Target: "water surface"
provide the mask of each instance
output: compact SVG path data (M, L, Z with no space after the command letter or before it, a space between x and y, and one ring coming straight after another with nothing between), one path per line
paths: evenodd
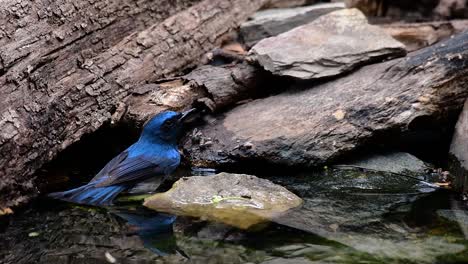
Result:
M185 217L176 217L151 211L139 206L140 202L121 202L113 208L101 208L75 205L46 198L38 199L12 216L0 218L0 263L113 263L238 263L448 263L468 263L468 243L462 231L468 227L468 218L452 194L445 190L435 190L414 179L383 173L328 169L324 171L304 173L299 175L279 175L268 179L284 186L304 199L303 206L278 219L261 230L247 231L236 229L220 223L212 223Z

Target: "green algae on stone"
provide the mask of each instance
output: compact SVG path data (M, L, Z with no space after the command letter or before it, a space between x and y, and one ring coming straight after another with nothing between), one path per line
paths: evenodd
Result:
M198 217L203 219L221 222L243 229L247 229L266 222L273 218L277 217L284 214L290 209L300 206L303 202L300 198L283 187L264 179L249 175L221 173L213 176L201 176L185 177L176 182L170 190L164 193L158 193L146 199L144 205L154 210L179 215Z

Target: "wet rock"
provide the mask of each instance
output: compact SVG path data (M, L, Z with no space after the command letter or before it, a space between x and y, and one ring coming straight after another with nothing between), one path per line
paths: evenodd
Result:
M407 174L414 175L422 175L426 174L428 169L431 168L427 164L416 157L408 153L402 152L387 152L389 153L371 154L367 155L344 163L344 166L349 165L361 168L373 170L377 171L381 171L393 173Z
M416 131L427 122L436 125L459 112L468 94L468 49L468 33L463 33L448 40L414 53L409 57L367 66L353 73L338 79L317 85L307 84L290 89L284 93L253 101L237 107L218 117L201 127L197 128L199 138L209 138L212 144L208 146L200 146L198 141L188 139L182 144L194 166L207 167L238 164L244 162L265 162L291 166L316 166L326 163L330 163L359 148L372 147L376 143L389 143L391 139L398 140L404 135Z
M454 185L457 189L464 192L468 190L468 99L464 105L464 109L460 115L457 123L455 129L455 131L450 148L451 171L455 178Z
M175 183L170 191L163 193L159 193L146 199L144 205L154 210L179 215L193 216L225 223L239 228L246 229L265 222L272 218L277 217L292 208L298 207L302 203L301 199L283 187L266 180L249 175L221 173L213 176L196 176L183 178Z
M383 172L342 170L338 169L329 169L323 172L309 173L302 176L298 176L294 179L280 178L271 178L276 183L286 186L297 194L305 201L302 207L291 210L287 215L276 217L274 221L281 224L312 232L328 238L335 233L352 232L368 228L378 228L373 225L384 219L383 218L391 209L393 213L411 212L411 208L404 208L404 204L427 196L435 190L428 192L425 186L415 179ZM390 227L379 223L379 228L388 229L381 236L394 234L395 232L389 232Z
M308 173L302 176L286 177L279 175L270 179L275 182L285 186L296 193L304 200L304 204L299 208L291 210L286 216L273 219L277 223L316 234L328 242L319 244L333 246L329 248L306 244L303 248L292 249L288 252L281 249L281 256L311 256L313 252L320 255L321 263L356 263L365 259L371 263L379 263L384 258L398 258L404 262L427 263L433 263L447 254L457 254L464 255L465 249L463 235L458 228L451 229L446 227L451 225L437 217L436 212L439 208L446 208L450 198L449 192L441 192L434 189L430 193L414 178L402 177L390 173L376 172L348 171L329 169L323 172ZM356 250L354 253L339 251L335 248L345 246ZM423 229L434 236L414 236Z
M291 259L283 258L276 258L262 262L261 264L310 264L315 263L310 260L306 258L302 257L297 257L299 258L289 258Z
M366 17L358 9L343 9L322 16L308 24L296 28L277 36L262 40L251 49L250 56L266 69L276 75L289 76L305 80L332 76L347 72L361 65L382 59L402 56L406 53L404 45L394 39L379 27L368 24Z
M439 216L451 221L460 223L461 224L465 226L466 229L468 226L468 215L466 211L467 210L456 210L440 209L442 210L438 210L437 213Z
M336 10L344 8L344 3L326 3L324 4L319 4L310 6L302 7L278 9L273 9L263 10L256 13L250 18L250 20L242 24L240 28L240 33L246 45L250 47L252 46L262 39L280 34L301 25L311 22L321 16Z

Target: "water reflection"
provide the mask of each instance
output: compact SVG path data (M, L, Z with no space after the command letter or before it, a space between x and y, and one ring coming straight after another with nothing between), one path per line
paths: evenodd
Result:
M141 206L133 207L128 208L122 207L110 208L109 211L125 220L130 225L131 229L136 231L138 235L142 240L145 247L160 256L166 256L170 254L179 254L186 257L186 256L182 251L178 249L173 231L173 224L176 220L176 216L154 212Z
M263 230L244 231L218 223L211 223L200 220L162 214L140 207L141 201L123 203L118 206L106 209L73 205L48 199L39 199L23 210L8 218L3 218L3 227L0 231L0 263L109 263L105 256L108 252L120 263L254 263L395 263L466 263L468 259L468 243L462 231L468 227L468 218L463 208L457 207L458 202L449 191L429 189L414 179L397 177L387 174L356 171L329 170L320 172L310 172L303 175L270 177L269 179L286 187L304 199L304 205L285 216L277 219ZM35 232L38 236L27 236Z

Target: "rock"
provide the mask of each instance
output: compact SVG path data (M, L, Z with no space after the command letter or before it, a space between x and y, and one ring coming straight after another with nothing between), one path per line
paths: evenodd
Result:
M316 2L315 0L269 0L264 6L264 8L282 8L295 7L302 6Z
M288 257L320 255L320 263L360 263L367 253L369 263L380 263L379 259L399 259L403 262L433 263L443 255L460 253L465 249L463 235L453 222L439 221L435 211L439 208L445 208L449 202L450 193L433 190L429 194L423 185L413 178L403 177L389 173L341 170L330 169L304 173L295 177L286 177L282 175L273 176L269 179L287 188L300 196L305 201L301 207L290 211L287 215L274 219L274 222L318 235L325 241L322 245L331 247L317 247L308 243L294 244L303 247L289 250L276 249L277 256ZM348 256L333 246L334 242L337 247L347 246L355 252ZM419 219L424 219L425 225L414 223ZM451 232L449 228L454 228L456 232ZM421 235L422 232L433 235Z
M427 171L430 167L425 163L416 157L408 153L402 152L387 152L389 153L374 154L370 154L344 163L344 164L354 166L361 168L373 170L377 171L381 171L400 174L421 175L427 174Z
M292 211L305 213L300 217L310 220L309 224L316 223L325 231L334 232L348 230L356 230L355 227L370 225L377 219L382 218L393 208L399 207L406 203L428 196L437 190L434 189L430 192L416 179L385 172L363 171L355 171L330 168L322 172L308 173L302 179L293 181L286 179L277 181L273 178L278 184L284 185L304 199L304 205ZM297 212L274 219L278 222L281 218L283 223L293 220L293 216L298 216ZM400 208L409 212L412 208ZM382 194L393 194L388 196Z
M346 6L360 9L363 12L368 16L372 16L387 17L396 20L413 20L411 21L420 20L427 20L434 16L433 11L441 0L420 0L416 1L398 0L345 0Z
M221 173L213 176L195 176L182 178L173 185L172 189L164 193L159 193L146 199L144 205L154 210L178 215L193 216L225 223L239 228L246 229L265 222L273 218L286 213L290 209L300 206L302 202L300 198L283 187L266 180L249 175Z
M315 263L308 259L303 257L293 258L288 259L279 257L280 258L276 258L266 261L265 261L260 264L310 264Z
M445 18L456 17L464 17L464 18L468 17L468 1L464 0L440 0L438 5L434 10L435 13L440 16Z
M448 38L453 35L461 32L468 28L468 20L454 20L450 21L436 21L421 23L393 23L380 25L387 33L400 42L404 43L408 52L417 50L436 43Z
M464 103L464 108L458 119L450 148L450 163L451 171L455 179L454 184L455 188L459 190L464 192L468 190L468 100Z
M223 115L218 116L209 123L196 129L200 139L209 138L213 143L209 146L200 146L197 140L189 139L184 141L183 148L194 166L209 167L238 164L244 162L265 162L290 166L318 166L326 163L330 163L363 147L373 147L376 143L391 144L428 124L438 127L460 110L468 93L468 31L438 44L418 51L407 57L364 67L354 73L332 81L316 85L307 83L280 94L256 100L234 108Z
M367 64L373 61L402 56L406 53L404 45L394 39L379 27L368 24L366 17L358 9L343 9L322 16L308 24L296 28L277 36L261 40L249 52L250 56L266 69L276 75L293 77L305 80L334 76L354 69L363 64Z
M344 8L344 3L325 3L323 4L318 4L310 6L292 8L274 9L263 10L259 11L252 16L249 21L241 24L240 33L246 45L251 47L262 39L280 34L301 25L306 24L327 13Z
M459 225L464 225L466 229L468 226L468 215L466 211L467 210L457 210L441 209L436 211L439 216L451 221L456 222L461 224Z

